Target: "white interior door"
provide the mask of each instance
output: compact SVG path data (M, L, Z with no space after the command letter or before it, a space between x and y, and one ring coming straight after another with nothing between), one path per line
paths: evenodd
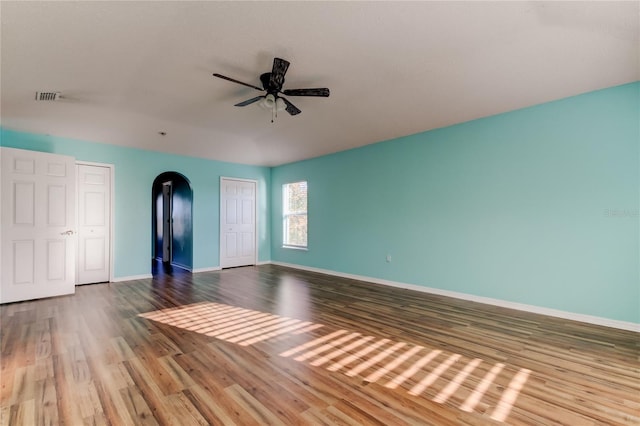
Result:
M221 178L220 201L221 210L220 215L220 266L223 268L250 265L254 265L257 259L256 232L256 181L226 178Z
M83 284L103 282L108 282L110 278L111 232L111 168L97 165L78 164L77 169L78 197L78 237L77 270L76 284Z
M2 169L0 221L1 231L0 243L2 267L0 289L0 303L19 301L75 293L75 238L74 234L75 218L75 159L71 157L2 147L0 152Z

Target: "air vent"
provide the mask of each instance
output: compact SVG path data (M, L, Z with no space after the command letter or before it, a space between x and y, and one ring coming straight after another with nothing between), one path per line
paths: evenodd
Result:
M60 99L61 92L36 92L35 100L38 101L55 101Z

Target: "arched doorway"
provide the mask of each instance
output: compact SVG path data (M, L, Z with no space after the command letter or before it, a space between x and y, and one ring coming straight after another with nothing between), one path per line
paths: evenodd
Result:
M152 245L153 249L152 258L155 262L161 262L165 266L173 266L191 271L193 267L193 245L192 212L193 193L188 179L180 173L174 172L164 172L155 178L152 188L152 234L153 238Z

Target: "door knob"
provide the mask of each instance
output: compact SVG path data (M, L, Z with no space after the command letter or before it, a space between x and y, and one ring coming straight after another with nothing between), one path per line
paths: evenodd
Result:
M73 235L74 233L74 231L72 230L66 230L68 231L61 232L60 235Z

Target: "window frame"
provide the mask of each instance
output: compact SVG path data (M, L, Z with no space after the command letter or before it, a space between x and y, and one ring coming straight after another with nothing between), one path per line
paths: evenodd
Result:
M299 181L283 183L282 188L282 248L301 250L308 250L308 181L304 180ZM288 242L289 226L289 218L293 216L305 216L307 220L306 221L305 231L306 237L306 245L293 244ZM301 184L304 183L307 189L305 196L305 211L288 211L289 205L290 187L297 184Z

